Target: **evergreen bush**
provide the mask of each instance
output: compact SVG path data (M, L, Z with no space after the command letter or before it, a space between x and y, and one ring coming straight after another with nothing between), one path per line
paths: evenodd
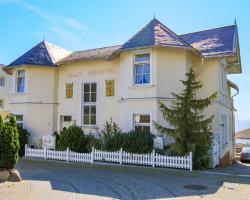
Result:
M18 150L19 152L19 139L16 121L14 116L12 115L8 115L4 121L0 115L0 168L13 169L16 165L19 159Z
M131 153L151 153L153 149L153 136L151 133L147 132L135 131L131 131L131 132L122 134L122 145L121 145L124 150Z
M57 149L60 150L65 150L69 147L70 150L75 152L79 152L84 153L82 152L87 152L87 139L81 127L74 125L73 125L65 129L63 129L58 140Z
M20 157L24 156L25 152L25 145L28 144L28 137L30 136L29 132L25 129L19 126L16 128L18 128L19 138L19 142L20 146L19 151L19 155Z

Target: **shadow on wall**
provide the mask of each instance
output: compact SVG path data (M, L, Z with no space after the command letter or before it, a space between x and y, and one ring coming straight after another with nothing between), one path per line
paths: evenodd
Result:
M225 188L224 181L234 183L238 181L242 183L250 184L250 180L242 178L241 180L228 177L223 177L212 175L209 176L196 173L191 174L187 171L177 170L171 170L153 169L144 167L118 166L96 165L91 166L91 165L75 163L67 163L56 161L46 161L38 160L34 161L28 160L23 160L18 164L18 169L22 176L23 180L39 181L36 183L40 194L50 195L54 192L68 192L62 194L72 194L72 196L78 195L80 197L86 195L96 196L104 198L104 197L122 199L153 199L168 198L190 196L196 196L212 194L216 193L222 186ZM43 190L39 190L40 186L43 186ZM49 187L45 187L46 183Z

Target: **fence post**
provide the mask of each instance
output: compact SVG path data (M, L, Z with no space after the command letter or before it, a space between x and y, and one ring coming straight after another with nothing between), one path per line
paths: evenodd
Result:
M193 164L192 157L192 153L191 151L189 156L190 160L190 171L194 170L193 169Z
M119 161L121 165L122 163L122 150L123 152L122 147L119 152Z
M153 151L151 155L151 162L153 169L155 166L155 149L153 149Z
M25 157L27 157L27 144L25 144Z
M69 148L67 148L66 151L66 162L70 161L69 160Z
M93 164L94 160L94 147L92 147L91 158L91 166Z
M44 159L46 159L46 152L47 154L46 150L46 146L44 149Z

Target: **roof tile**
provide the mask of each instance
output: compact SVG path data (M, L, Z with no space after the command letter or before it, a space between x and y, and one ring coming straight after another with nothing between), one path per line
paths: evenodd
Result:
M119 50L120 51L143 47L160 46L173 47L188 48L193 49L193 47L191 46L180 37L172 31L169 29L159 21L157 19L153 19L142 29L137 33L129 40L125 43L122 46Z
M7 66L7 67L11 67L23 65L27 65L44 66L53 66L57 63L56 62L63 58L69 54L69 51L66 50L60 47L50 43L46 41L42 41L23 55Z
M221 56L229 54L234 54L236 50L235 48L236 36L237 27L234 24L233 26L229 26L212 29L198 32L181 35L179 36L181 37L192 46L200 51L201 53L204 57L215 56Z

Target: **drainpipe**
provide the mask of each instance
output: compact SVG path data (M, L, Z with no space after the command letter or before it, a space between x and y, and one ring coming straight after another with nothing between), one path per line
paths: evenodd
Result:
M235 124L233 120L234 118L235 120L235 112L233 112L237 110L233 107L232 112L232 117L233 115L232 120L232 124L234 124L233 128L232 132L233 131L232 137L233 147L233 162L235 158ZM232 98L239 94L239 90L238 86L229 80L228 80L231 86L232 87L236 90L236 94L233 95Z

